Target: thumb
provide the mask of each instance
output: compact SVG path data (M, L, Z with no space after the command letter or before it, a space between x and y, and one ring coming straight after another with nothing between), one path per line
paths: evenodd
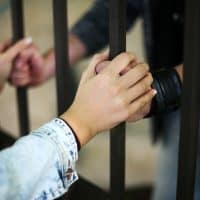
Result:
M96 75L97 74L98 74L104 70L109 64L111 61L104 61L102 62L97 64L95 68Z
M19 41L15 44L9 48L8 49L4 54L7 60L7 61L11 61L23 50L32 43L32 38L30 37L28 37Z
M34 55L33 56L31 60L31 66L32 68L31 69L34 75L35 74L40 74L41 73L41 69L43 66L43 56L42 58L40 54L36 54Z
M84 72L81 80L81 83L84 82L93 77L96 76L97 72L96 74L96 68L98 65L99 64L108 59L108 53L106 52L107 53L103 53L94 55L90 62L90 63L88 67Z

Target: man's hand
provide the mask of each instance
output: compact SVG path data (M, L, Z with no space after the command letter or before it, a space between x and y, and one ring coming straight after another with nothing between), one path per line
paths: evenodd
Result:
M49 67L45 57L41 54L38 48L35 44L31 44L26 50L21 51L19 55L15 61L10 78L10 80L13 85L20 86L28 86L26 85L34 86L38 85L44 82L50 75L49 76L50 71L50 67Z
M11 71L13 61L15 60L19 53L27 48L32 43L32 39L30 38L26 38L22 40L21 40L15 44L11 45L11 41L10 40L2 43L0 43L0 88L2 88L9 75Z
M21 52L16 61L10 77L10 80L13 85L20 86L34 86L39 85L43 83L55 74L55 57L54 50L52 49L48 51L45 55L42 55L38 48L35 44L32 44L29 48ZM69 39L69 58L70 64L74 64L86 55L86 49L83 44L77 37L72 35L73 34L69 34L68 41Z
M61 116L63 118L73 127L80 141L81 145L83 145L89 141L98 132L109 129L115 126L120 122L125 121L131 117L134 120L138 120L138 116L138 114L151 100L155 96L156 92L150 89L153 80L151 75L148 71L148 66L145 64L134 65L129 72L120 77L120 72L132 64L135 59L135 55L128 53L122 53L110 62L106 68L96 76L95 68L98 64L106 59L106 55L102 54L94 56L88 68L83 75L74 101L69 110ZM137 117L133 118L135 114Z

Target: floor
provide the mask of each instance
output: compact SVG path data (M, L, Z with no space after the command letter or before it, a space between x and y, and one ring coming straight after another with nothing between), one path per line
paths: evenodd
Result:
M127 124L126 143L126 186L131 187L135 185L149 184L153 183L156 165L156 154L159 148L160 147L152 147L149 129L149 120L143 120L133 124ZM109 135L106 133L102 133L94 139L81 151L79 161L77 167L79 173L96 184L105 189L108 189L109 185ZM26 36L32 36L34 41L38 44L42 52L53 46L52 9L50 0L40 1L42 0L25 0L25 12ZM31 120L31 129L34 129L56 116L55 80L52 79L40 87L29 90L29 104ZM17 110L15 98L15 89L11 86L7 84L6 88L0 98L0 126L2 127L16 137L19 135L17 121ZM142 45L142 31L141 29L142 21L138 20L133 30L130 31L127 36L127 49L136 53L141 60L145 60L144 57ZM11 37L11 27L9 10L5 0L0 0L0 27L2 27L0 33L0 41L5 39ZM69 1L69 25L73 24L91 4L93 0L80 0L75 0L73 1ZM88 60L85 60L73 67L78 81L84 66L87 66Z

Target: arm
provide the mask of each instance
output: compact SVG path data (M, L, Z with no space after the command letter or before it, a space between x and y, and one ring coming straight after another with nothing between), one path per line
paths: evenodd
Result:
M71 31L71 35L76 36L74 37L79 38L84 45L86 50L86 55L90 55L101 49L107 45L109 41L109 1L105 0L96 0L92 7L86 12L76 24L72 27ZM127 3L127 31L128 31L135 21L136 19L141 13L143 2L143 0L128 0Z
M0 191L2 199L19 199L23 200L32 199L39 199L46 196L46 199L52 199L57 197L66 192L71 184L78 178L74 168L74 164L78 157L76 142L71 130L61 119L54 119L37 130L33 131L29 136L23 137L16 142L12 147L7 149L0 153Z
M127 120L130 116L137 115L144 106L149 103L156 93L150 87L153 80L148 71L148 66L144 64L135 65L130 71L123 76L119 76L121 71L132 64L135 59L134 55L127 53L122 53L110 62L107 68L97 75L95 73L95 67L107 57L103 54L97 55L93 58L88 68L83 75L74 101L69 109L61 115L61 119L55 119L51 122L34 131L29 135L20 139L11 147L0 153L0 191L2 199L18 199L23 200L39 198L43 198L52 199L60 196L67 191L71 184L78 179L74 166L78 157L77 148L79 143L81 148L86 144L99 132L113 127L123 121Z
M109 1L105 0L96 0L92 6L77 22L70 31L69 36L69 54L70 62L72 65L87 55L91 55L108 45L109 39ZM141 14L144 1L142 0L127 0L127 19L126 17L127 24L127 32L131 28L138 16Z
M72 28L70 32L68 37L69 43L69 58L70 64L74 64L84 57L92 54L106 46L108 44L109 36L109 31L108 22L109 18L108 13L109 6L107 0L96 0L94 4ZM33 45L28 52L22 52L20 55L18 60L15 64L15 70L11 77L11 82L15 85L20 86L29 85L33 86L38 85L42 83L54 75L55 71L55 60L54 49L51 49L43 56L35 45ZM127 0L127 30L129 30L138 16L142 13L143 0ZM29 66L29 73L23 73L21 69L26 68L27 62ZM18 78L15 74L23 74L23 80Z

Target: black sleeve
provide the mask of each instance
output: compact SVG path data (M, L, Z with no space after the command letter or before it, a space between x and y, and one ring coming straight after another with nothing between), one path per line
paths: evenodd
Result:
M94 4L92 6L71 29L71 33L77 36L85 45L86 46L88 55L92 54L101 49L106 45L108 44L109 38L109 32L108 28L109 20L109 0L96 0ZM128 0L127 3L127 30L132 26L135 20L140 14L142 9L143 1L144 0Z

